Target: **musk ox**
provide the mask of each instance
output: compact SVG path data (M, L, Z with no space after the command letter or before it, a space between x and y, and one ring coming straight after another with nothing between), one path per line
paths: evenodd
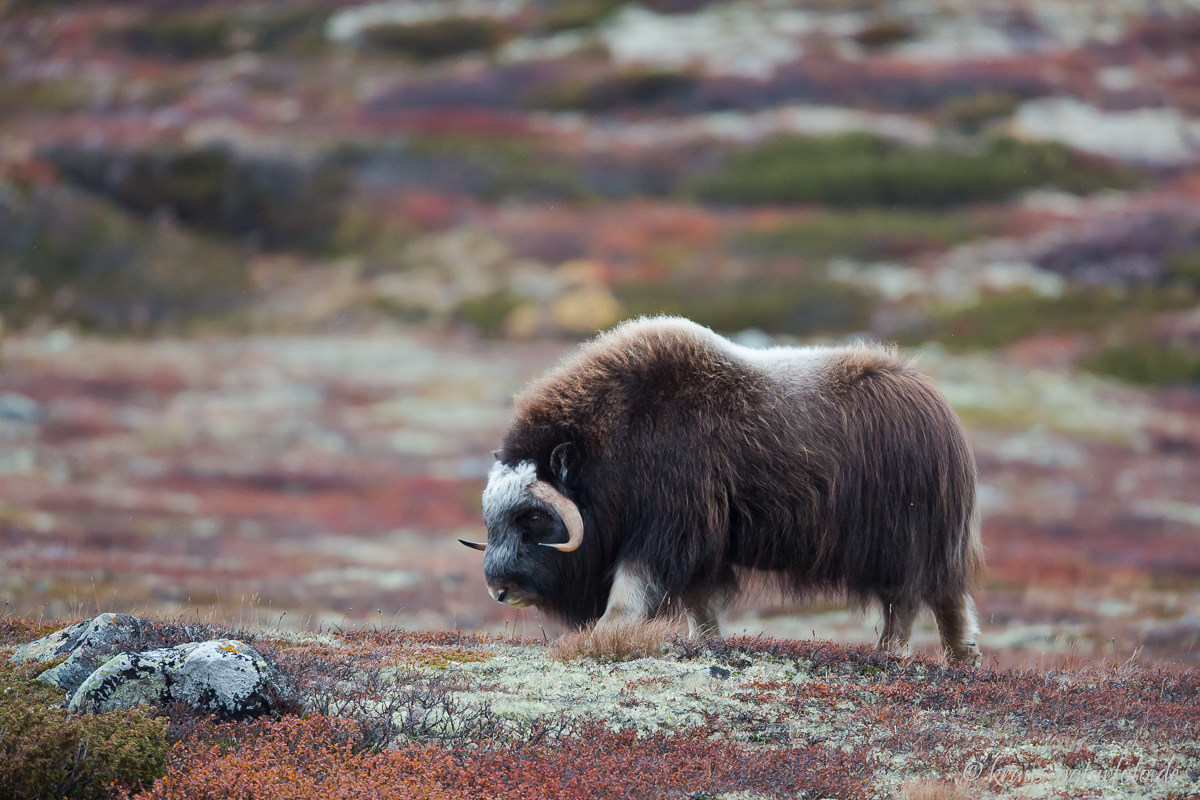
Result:
M912 623L923 605L933 610L948 658L977 664L977 624L970 589L983 568L974 459L959 419L934 384L891 350L876 346L747 348L689 320L659 317L631 321L595 338L516 396L514 417L482 494L487 543L462 542L484 552L484 574L492 597L515 607L534 605L571 624L650 616L683 609L692 637L720 636L717 617L749 574L770 573L788 596L833 593L860 605L878 601L884 613L880 648L905 652Z

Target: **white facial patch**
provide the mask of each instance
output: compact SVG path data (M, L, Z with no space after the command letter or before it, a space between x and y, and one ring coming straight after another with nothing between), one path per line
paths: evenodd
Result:
M504 512L522 503L528 496L529 489L537 479L535 461L525 459L512 468L499 462L493 465L488 474L488 481L482 496L482 502L484 521L489 528L498 523Z

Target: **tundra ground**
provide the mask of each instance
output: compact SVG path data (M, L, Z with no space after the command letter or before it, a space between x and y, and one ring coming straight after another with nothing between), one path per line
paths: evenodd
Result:
M1200 678L1194 670L1176 672L1128 664L1029 670L952 667L924 657L900 659L863 647L749 636L708 642L673 639L660 655L623 660L601 649L564 660L542 640L447 632L415 633L393 630L294 633L167 623L164 636L224 633L251 642L281 668L296 692L298 715L218 726L171 709L142 712L167 724L146 756L162 778L142 781L141 798L298 798L307 796L427 798L832 797L1195 797L1200 773ZM6 618L0 648L5 652L54 626ZM0 766L17 774L27 753L18 741L0 749ZM6 673L6 694L30 680Z

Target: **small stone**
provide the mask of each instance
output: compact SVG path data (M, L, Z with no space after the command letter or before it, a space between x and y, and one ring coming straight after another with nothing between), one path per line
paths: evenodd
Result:
M731 677L731 671L716 665L712 665L709 669L709 673L711 677L719 679L727 679Z
M45 412L41 405L29 397L14 393L2 393L0 397L0 419L10 420L23 423L40 423L45 417Z
M116 650L115 643L120 640L137 636L142 630L142 621L133 615L104 613L89 621L70 626L19 648L9 660L13 663L32 661L46 662L70 654L66 660L38 676L40 682L56 686L72 694L99 666L107 661Z

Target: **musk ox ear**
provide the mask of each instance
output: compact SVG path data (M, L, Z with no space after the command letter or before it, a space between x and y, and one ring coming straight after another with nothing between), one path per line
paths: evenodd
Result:
M561 484L566 485L568 477L574 462L574 445L570 442L564 442L555 447L551 454L550 461L550 468Z

